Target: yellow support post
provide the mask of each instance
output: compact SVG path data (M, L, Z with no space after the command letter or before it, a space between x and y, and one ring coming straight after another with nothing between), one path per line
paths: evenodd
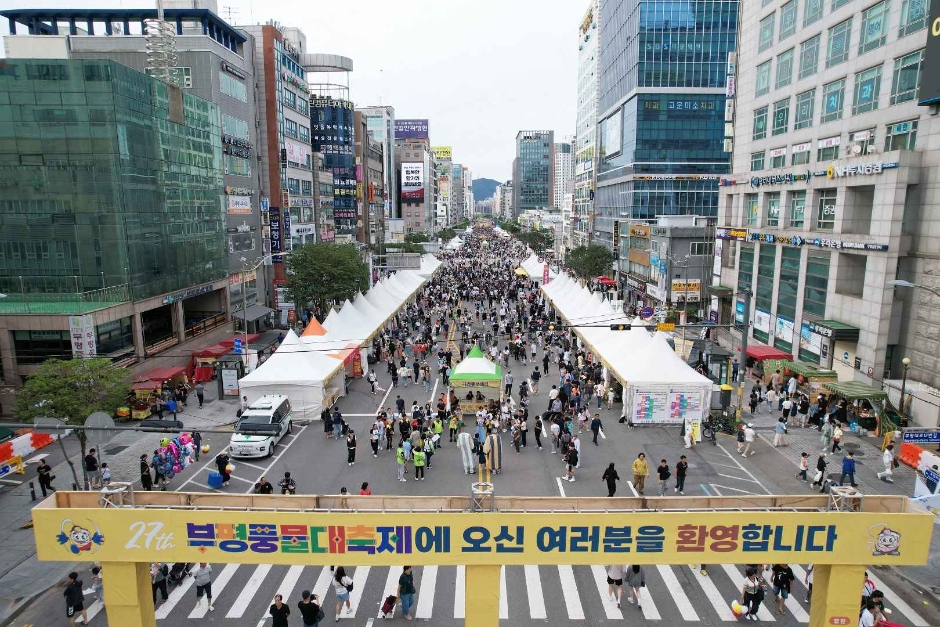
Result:
M837 627L845 625L853 627L858 623L860 591L864 582L865 565L815 565L813 572L813 593L811 601L809 627Z
M109 624L124 627L156 627L156 623L150 575L150 565L146 563L124 562L104 562L102 566L102 571L106 578L104 589L104 599Z
M466 569L465 588L465 627L499 627L500 565L467 565Z

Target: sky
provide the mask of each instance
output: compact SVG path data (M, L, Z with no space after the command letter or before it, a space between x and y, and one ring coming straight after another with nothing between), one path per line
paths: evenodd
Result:
M516 133L521 130L555 130L556 141L575 132L576 117L577 59L577 28L589 4L588 0L218 0L220 14L225 17L231 8L234 24L264 23L271 19L305 31L308 51L338 54L354 59L354 71L350 77L350 96L357 106L393 105L397 118L428 118L432 145L451 145L454 161L471 169L474 178L511 179ZM2 8L138 8L154 0L0 0ZM6 19L0 21L0 35L9 33Z

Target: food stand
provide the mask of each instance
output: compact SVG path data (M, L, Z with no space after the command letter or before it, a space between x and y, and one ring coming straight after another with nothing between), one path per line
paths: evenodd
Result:
M151 406L160 398L163 382L168 382L171 390L181 383L188 383L185 367L168 367L166 368L155 368L136 377L131 387L131 419L146 419L151 413Z
M873 430L877 429L881 432L906 426L906 421L890 405L885 391L857 381L850 381L840 382L823 383L823 388L831 393L835 398L844 398L850 403L849 422L857 422L859 426L868 430Z
M819 367L818 365L800 361L788 361L783 364L784 372L788 372L797 377L799 385L798 390L808 396L811 400L815 398L822 389L824 384L838 381L838 375L835 371Z
M213 346L199 350L193 351L192 355L191 372L191 378L194 384L198 383L211 381L215 375L215 368L217 360L231 351L231 347L222 344L218 344Z
M449 380L449 384L458 400L461 412L465 414L472 414L482 409L488 409L493 402L498 403L501 399L502 383L502 374L501 367L485 357L479 346L474 345L466 358L453 367ZM472 394L472 400L466 398L467 394Z
M785 351L770 346L758 345L748 345L745 365L753 369L751 375L752 379L755 371L760 370L763 374L762 379L765 383L769 381L771 375L778 369L782 371L785 363L792 359L792 355Z

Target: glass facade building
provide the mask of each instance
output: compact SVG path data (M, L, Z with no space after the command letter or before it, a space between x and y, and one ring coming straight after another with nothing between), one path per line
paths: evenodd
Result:
M324 168L333 174L333 216L335 224L335 236L339 238L346 237L352 241L356 240L358 232L358 211L356 199L356 162L354 117L355 113L354 104L349 101L330 97L312 96L310 100L310 109L313 151L323 154Z
M553 174L554 150L554 131L522 131L517 134L516 143L516 166L514 170L513 190L518 201L515 205L516 216L528 210L548 208L553 206L554 181Z
M48 303L49 313L82 313L90 298L101 306L156 296L224 278L228 272L220 115L217 106L111 61L9 60L0 69L0 211L0 291L9 295L0 311L14 312L17 302Z
M725 150L725 94L729 60L736 47L739 2L735 0L616 0L602 4L601 11L597 188L594 238L614 250L614 233L627 231L615 227L615 221L652 221L656 215L686 215L717 216L718 176L730 171L730 153Z

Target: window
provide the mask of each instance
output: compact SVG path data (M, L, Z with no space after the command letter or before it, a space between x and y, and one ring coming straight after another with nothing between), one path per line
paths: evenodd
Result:
M818 61L821 36L818 35L808 40L802 42L800 50L800 62L799 79L815 74L818 67Z
M886 130L885 147L885 151L899 150L903 149L912 150L915 148L918 123L917 119L908 121L887 125Z
M826 297L828 286L828 278L830 271L830 254L826 252L809 251L808 256L804 288L803 312L821 317L825 317Z
M297 102L297 111L306 116L308 113L308 103L305 96L299 96Z
M771 310L775 280L776 251L778 247L771 244L766 244L759 247L757 277L754 302L756 308L769 312ZM764 342L768 342L769 334L754 329L754 337Z
M823 230L833 230L836 211L837 194L837 190L833 189L824 189L819 191L817 203L817 215L816 228Z
M859 55L877 48L885 44L887 31L889 14L888 9L888 0L883 1L869 8L863 12L859 46Z
M769 60L757 67L756 80L756 91L755 95L758 97L768 93L770 89L771 73L771 60Z
M755 140L766 138L768 107L765 106L755 110L754 115L753 130L752 139Z
M307 196L312 195L312 181L306 180L301 180L301 194Z
M803 27L806 27L814 23L820 19L823 13L823 0L804 0L805 2Z
M832 9L830 10L834 11L849 3L852 0L833 0L832 3Z
M796 191L790 193L790 205L789 228L803 228L804 224L804 220L806 197L806 191ZM808 158L809 152L807 151L802 153L794 153L794 157L798 154L805 154Z
M790 49L777 57L777 68L775 86L777 90L790 84L792 79L793 63L794 50Z
M250 163L248 159L244 159L233 155L223 154L224 164L224 174L242 176L250 176Z
M808 149L797 152L793 152L791 158L791 164L792 166L808 164L810 160L810 151Z
M295 93L290 90L285 88L284 91L284 104L292 108L296 108L297 97Z
M826 65L827 68L832 67L847 60L850 43L851 25L852 20L849 19L829 29L828 33Z
M222 93L242 102L247 102L247 89L245 84L226 73L220 71L220 88Z
M745 202L744 208L746 213L746 222L747 226L759 226L759 211L758 194L746 194L744 198Z
M927 19L929 0L903 0L902 5L899 35L901 37L919 30L926 27Z
M789 115L790 99L786 98L773 104L773 120L772 135L779 135L787 132L789 123Z
M738 289L752 289L753 280L754 250L752 246L742 246L740 252L738 282Z
M777 302L777 319L784 319L792 323L795 317L799 281L801 273L800 268L800 263L802 252L801 248L782 247L781 254L781 262L779 276L777 282L778 287ZM775 337L774 346L784 351L792 351L792 333L790 339Z
M713 242L690 242L690 256L714 256Z
M299 129L299 138L303 141L309 143L310 139L310 129L300 124Z
M850 141L859 145L860 147L860 154L868 154L870 146L874 145L875 129L872 128L867 130L855 132L850 135Z
M223 113L222 116L222 132L228 135L246 140L249 140L249 126L247 122Z
M759 171L764 169L765 155L764 150L759 152L755 152L751 154L751 171Z
M294 195L300 195L300 180L293 178L287 178L287 188L290 193Z
M921 80L922 71L923 51L919 51L894 60L894 70L892 80L891 105L915 99L919 91Z
M23 365L40 364L51 358L70 359L72 355L71 339L68 331L30 331L13 331L13 339L16 362Z
M819 140L817 152L817 161L821 162L826 161L834 160L839 158L840 137Z
M882 66L878 66L855 74L855 79L852 111L853 115L878 109L878 100L880 93L880 88L882 72Z
M813 123L814 110L815 88L798 94L796 98L796 105L794 130L812 127Z
M796 30L796 23L798 0L791 0L781 7L779 35L779 42L794 34Z
M780 192L775 192L771 193L765 194L767 205L767 227L779 227L780 223Z
M778 148L770 151L771 160L770 161L770 168L773 169L781 168L786 166L786 148Z
M298 125L296 121L289 119L285 119L285 134L293 138L298 138Z
M821 117L821 123L842 119L842 114L844 95L845 79L840 79L823 86L823 103Z
M775 14L772 13L760 21L759 30L759 41L758 52L762 52L768 48L773 44L774 34L774 30Z

